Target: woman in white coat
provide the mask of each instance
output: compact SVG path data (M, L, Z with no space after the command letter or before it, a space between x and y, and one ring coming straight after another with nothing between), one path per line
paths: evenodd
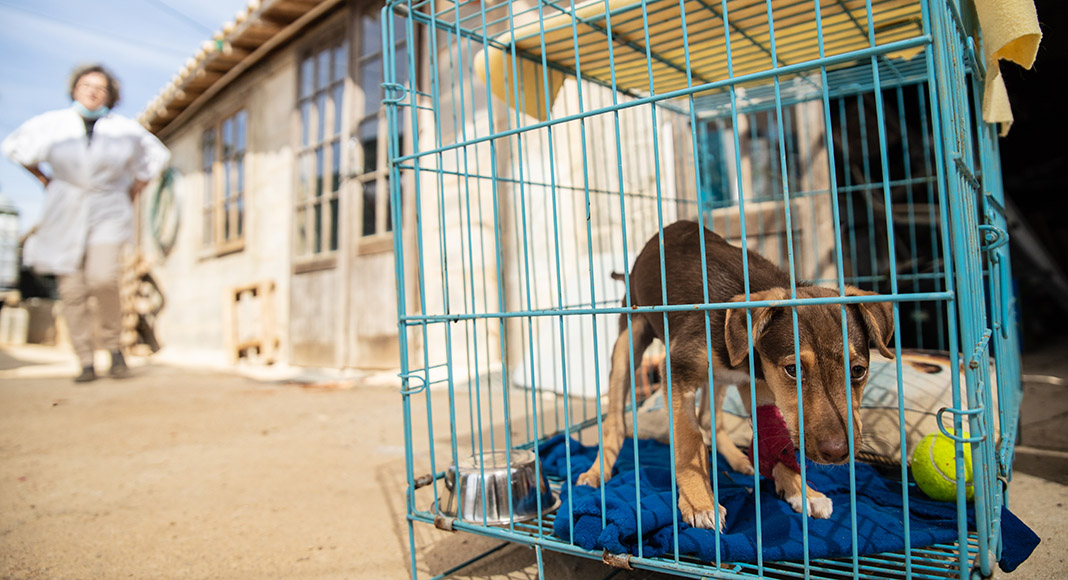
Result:
M96 346L111 352L111 376L124 377L130 373L120 350L121 315L119 301L122 249L133 237L133 201L149 180L160 174L171 154L157 138L134 121L110 112L119 99L119 85L113 74L99 64L77 68L70 78L71 107L44 113L27 120L0 144L3 153L32 173L45 187L46 197L39 225L23 247L23 263L39 273L55 273L64 314L82 370L75 382L87 382L96 379L92 358ZM88 301L91 296L97 300L99 331L95 332Z

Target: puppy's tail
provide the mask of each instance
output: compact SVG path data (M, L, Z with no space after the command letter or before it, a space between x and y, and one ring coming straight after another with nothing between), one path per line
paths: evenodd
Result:
M616 272L612 272L610 277L614 280L621 281L625 281L625 275L624 273Z

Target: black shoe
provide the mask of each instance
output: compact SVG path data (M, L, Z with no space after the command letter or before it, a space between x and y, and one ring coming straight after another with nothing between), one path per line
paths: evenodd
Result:
M126 378L130 376L130 370L125 361L121 351L117 350L111 353L112 363L109 374L112 378Z
M94 367L92 365L83 367L81 374L74 378L74 383L85 383L95 381L97 377L95 373Z

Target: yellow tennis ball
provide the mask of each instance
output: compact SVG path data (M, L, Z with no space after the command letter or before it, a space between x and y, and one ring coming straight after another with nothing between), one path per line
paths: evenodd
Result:
M913 477L923 492L933 499L943 501L953 501L956 497L956 478L955 445L954 441L941 433L925 435L913 452L911 465ZM971 450L970 443L964 443L963 447L966 496L970 502L974 496ZM964 437L968 438L968 433L964 432Z

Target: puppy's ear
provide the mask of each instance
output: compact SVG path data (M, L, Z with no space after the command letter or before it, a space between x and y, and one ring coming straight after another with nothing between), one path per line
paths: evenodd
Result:
M755 348L772 318L773 307L759 307L751 309L732 309L726 310L724 326L726 348L728 353L729 363L732 368L739 365L747 358L749 351L749 335L745 310L752 310L752 341ZM774 288L750 294L750 301L784 300L788 297L785 288ZM745 302L745 294L740 294L733 297L729 302Z
M894 352L888 348L895 332L891 302L877 302L875 303L862 303L856 304L867 329L870 341L874 343L881 354L887 358L894 359ZM844 288L846 296L872 296L877 294L873 292L865 291L848 285Z

